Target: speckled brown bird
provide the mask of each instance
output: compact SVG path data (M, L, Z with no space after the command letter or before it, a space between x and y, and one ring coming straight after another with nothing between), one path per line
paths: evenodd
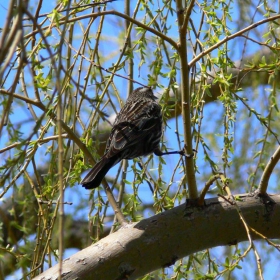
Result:
M90 171L81 182L82 186L88 189L92 189L98 187L106 174L109 170L111 168L123 159L131 159L142 156L145 156L153 153L158 156L169 154L179 154L184 155L183 151L176 151L163 153L159 148L160 141L163 130L163 122L162 118L161 107L156 101L157 97L155 97L152 90L146 87L141 87L133 91L129 96L125 104L117 116L112 128L106 147L105 153L100 160Z

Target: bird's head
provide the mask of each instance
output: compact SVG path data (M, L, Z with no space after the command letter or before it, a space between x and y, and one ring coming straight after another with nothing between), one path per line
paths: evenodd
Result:
M147 87L141 87L136 89L129 95L129 99L141 98L142 97L149 98L153 100L156 100L157 98L153 93L152 89Z

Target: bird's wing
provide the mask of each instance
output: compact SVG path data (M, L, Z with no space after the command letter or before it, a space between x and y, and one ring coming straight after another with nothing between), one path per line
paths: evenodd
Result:
M130 147L138 143L149 136L149 134L154 133L155 129L159 130L158 126L161 125L161 109L158 104L150 104L146 106L139 106L135 108L129 108L132 110L127 110L127 112L120 112L119 117L114 125L107 143L107 156L110 157L121 151Z

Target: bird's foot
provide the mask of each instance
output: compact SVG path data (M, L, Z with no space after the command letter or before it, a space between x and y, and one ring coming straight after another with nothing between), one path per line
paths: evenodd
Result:
M180 152L179 150L179 154L188 158L193 158L195 152L196 154L197 152L197 150L193 149L191 150L194 151L190 154L187 154L185 153L186 149L187 146L185 146Z

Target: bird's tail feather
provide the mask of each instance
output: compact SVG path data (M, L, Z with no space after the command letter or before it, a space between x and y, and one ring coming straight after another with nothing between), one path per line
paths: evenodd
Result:
M105 176L111 167L112 167L117 163L113 158L109 158L103 157L89 172L81 182L82 186L86 188L87 189L92 189L98 187L101 183L102 180Z

